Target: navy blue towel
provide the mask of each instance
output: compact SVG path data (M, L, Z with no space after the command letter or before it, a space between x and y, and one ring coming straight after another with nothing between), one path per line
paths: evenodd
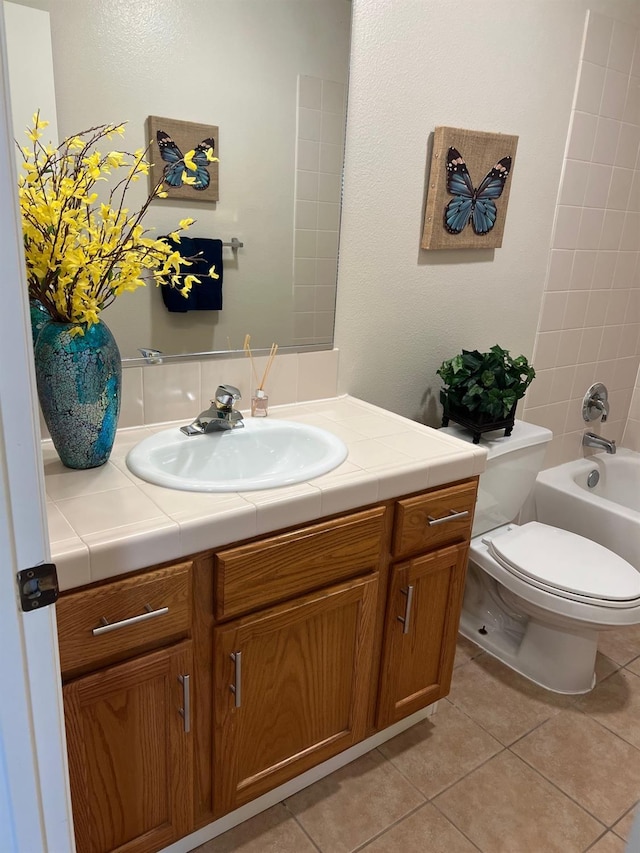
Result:
M192 310L222 310L223 265L222 256L223 245L220 239L182 237L178 244L167 236L163 238L174 250L179 251L183 258L195 258L189 265L181 265L180 275L194 274L200 279L200 284L194 284L186 298L180 294L180 290L167 284L161 287L164 304L170 312L186 312ZM215 266L215 271L220 278L215 279L207 275L211 266Z

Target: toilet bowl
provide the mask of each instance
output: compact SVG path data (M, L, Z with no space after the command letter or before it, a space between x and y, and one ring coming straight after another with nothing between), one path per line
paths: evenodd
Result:
M535 481L551 432L543 428L517 421L511 437L491 432L480 441L488 450L487 471L480 476L478 503L474 522L460 628L460 633L524 676L552 691L569 694L587 693L594 685L598 632L607 629L640 623L640 575L632 565L602 546L576 534L537 522L518 525L508 521L517 515ZM473 440L460 427L451 426L444 431L464 440Z

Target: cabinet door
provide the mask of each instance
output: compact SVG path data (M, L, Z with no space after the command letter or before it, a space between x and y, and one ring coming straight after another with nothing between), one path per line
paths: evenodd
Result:
M444 696L449 692L466 569L467 545L447 548L396 566L392 569L380 681L378 726L382 728L405 717Z
M216 816L220 816L353 745L365 737L376 603L377 576L348 582L214 629L215 679L214 724L214 799Z
M192 817L192 752L189 713L189 692L192 654L190 641L180 644L80 678L63 688L73 810L78 853L105 853L112 850L122 853L152 853L190 832Z

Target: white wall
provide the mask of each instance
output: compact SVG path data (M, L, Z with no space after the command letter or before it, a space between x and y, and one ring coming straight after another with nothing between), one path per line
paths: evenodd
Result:
M12 123L16 140L23 146L29 141L23 131L30 126L35 109L40 107L50 123L47 133L54 142L57 138L56 102L53 73L53 65L49 14L45 11L11 2L3 2L5 23L7 59L11 100ZM17 163L23 159L17 151ZM34 62L34 54L39 58Z
M166 352L205 351L241 347L245 332L250 332L255 347L292 343L293 244L297 82L299 73L344 83L347 77L350 5L343 0L206 0L151 0L141 3L119 0L55 0L50 6L60 137L102 122L129 120L125 143L132 149L146 145L144 123L149 114L220 126L220 201L215 205L198 202L155 202L145 222L157 226L157 235L169 232L183 216L195 216L192 236L239 237L246 245L235 256L225 249L224 306L221 312L191 312L186 315L168 314L156 289L147 287L116 301L104 318L115 331L123 356L137 356L137 346L153 346ZM131 197L131 208L143 201L147 187L141 183ZM171 346L178 330L184 333L181 347ZM125 326L130 345L123 345Z
M434 425L438 423L437 395L441 384L435 372L442 360L465 348L485 349L497 342L517 354L532 355L587 7L636 22L639 8L635 2L590 3L586 0L483 0L461 0L453 6L448 0L355 0L335 343L341 350L340 389ZM420 251L430 135L437 124L519 135L503 247L497 251Z

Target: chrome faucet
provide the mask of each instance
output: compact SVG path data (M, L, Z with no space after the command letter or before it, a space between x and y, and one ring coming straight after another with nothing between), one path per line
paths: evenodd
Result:
M592 432L588 431L584 433L582 442L583 446L597 448L605 451L609 454L616 454L616 444L615 440L606 439Z
M219 385L209 409L201 412L191 424L180 428L183 433L189 436L198 435L219 431L244 427L243 414L233 408L234 402L241 399L241 393L237 388L231 385Z

